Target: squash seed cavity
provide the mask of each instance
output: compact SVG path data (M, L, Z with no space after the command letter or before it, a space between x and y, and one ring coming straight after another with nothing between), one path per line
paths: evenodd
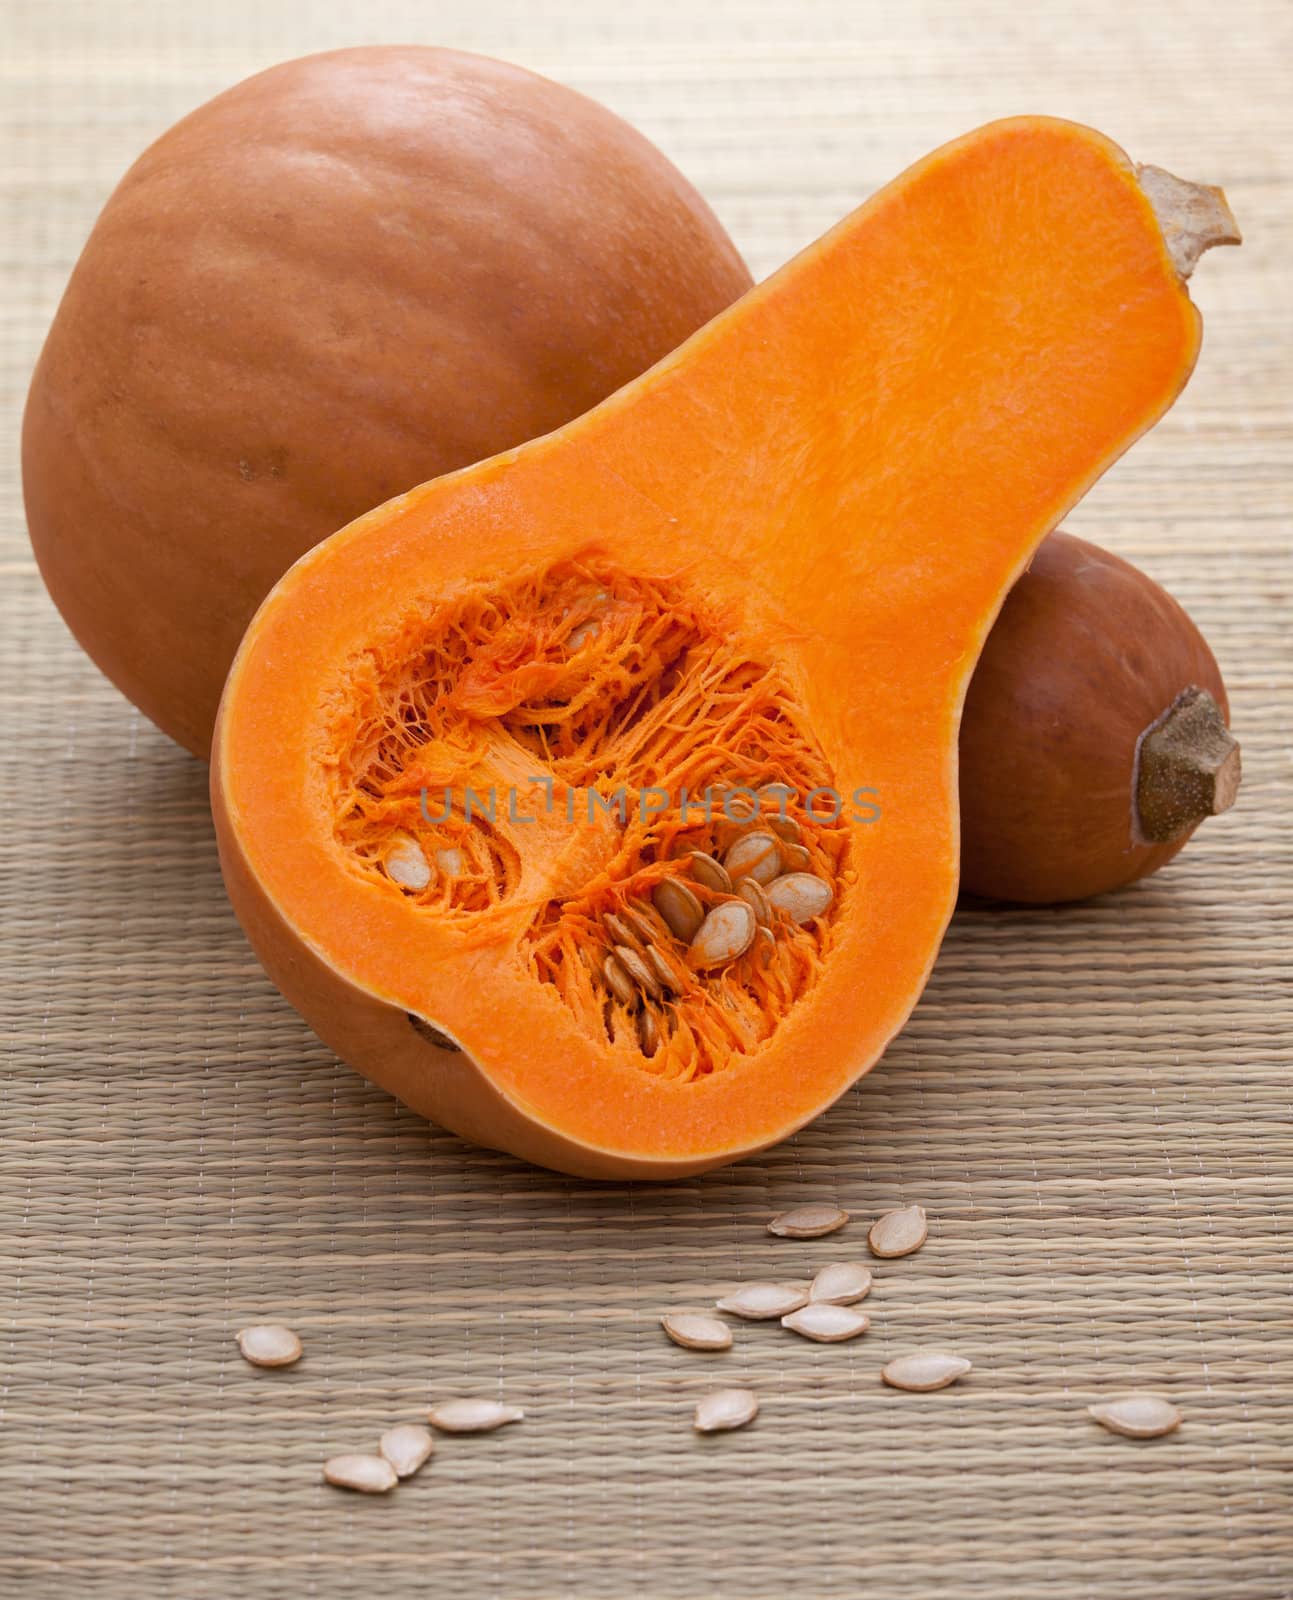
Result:
M630 573L598 553L535 571L505 587L482 584L440 604L420 600L395 627L344 664L330 693L321 760L333 807L336 840L352 866L427 917L447 919L463 940L495 944L504 910L533 981L553 987L587 1036L642 1071L685 1084L760 1049L809 989L830 953L839 898L851 879L848 824L809 814L807 796L837 787L802 707L777 668L742 651L739 630L679 584Z

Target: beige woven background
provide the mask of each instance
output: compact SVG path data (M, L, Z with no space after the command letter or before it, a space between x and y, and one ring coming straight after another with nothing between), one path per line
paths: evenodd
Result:
M1293 1204L1290 1110L1290 518L1293 513L1293 13L1285 0L914 3L802 0L617 5L548 0L278 4L276 0L8 0L2 52L3 673L0 771L5 1049L0 1091L0 1594L285 1598L427 1592L466 1597L1042 1597L1059 1600L1270 1600L1293 1593L1293 1305L1287 1272ZM335 1063L261 977L221 894L201 769L131 711L76 650L45 597L25 541L16 470L18 412L40 339L97 207L143 143L211 92L279 57L345 43L406 38L501 53L595 94L645 128L705 191L762 274L927 148L994 115L1036 108L1095 122L1145 160L1226 184L1249 239L1243 251L1208 258L1196 281L1209 332L1197 378L1172 415L1094 493L1069 525L1141 561L1192 609L1214 642L1231 687L1248 776L1241 802L1157 882L1078 910L961 913L917 1017L877 1071L816 1126L759 1162L664 1188L593 1186L534 1171L431 1130ZM665 1343L655 1317L747 1276L792 1275L861 1247L861 1230L805 1247L770 1241L761 1224L774 1208L808 1197L835 1198L862 1215L918 1199L933 1216L926 1250L879 1273L868 1337L837 1349L750 1327L726 1358L690 1356ZM486 1440L445 1440L430 1470L385 1501L346 1497L319 1484L320 1461L451 1392L503 1393L530 1409L524 1425ZM1084 1419L1090 1399L1134 1384L1174 1395L1188 1419L1179 1435L1146 1445L1110 1438ZM923 1341L970 1354L974 1375L943 1395L898 1396L878 1385L883 1360ZM701 1443L688 1426L693 1397L717 1375L758 1385L765 1413L748 1433ZM308 1358L289 1374L254 1373L237 1358L232 1332L268 1315L301 1329Z

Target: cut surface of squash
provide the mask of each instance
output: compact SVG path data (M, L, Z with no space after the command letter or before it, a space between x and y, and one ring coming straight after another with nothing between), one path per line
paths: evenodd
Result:
M1124 153L1091 129L1027 117L988 126L926 158L648 373L566 428L385 503L301 559L269 596L246 635L223 698L211 781L223 865L234 904L269 973L333 1048L372 1079L464 1137L578 1174L661 1177L702 1170L771 1144L822 1110L878 1058L922 992L958 887L956 736L965 686L999 605L1036 545L1108 464L1167 409L1194 365L1200 325L1152 204Z

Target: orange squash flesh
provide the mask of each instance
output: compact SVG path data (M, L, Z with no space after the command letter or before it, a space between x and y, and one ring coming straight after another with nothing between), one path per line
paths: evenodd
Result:
M281 580L253 621L224 689L211 782L222 860L233 902L269 974L335 1051L410 1105L466 1137L566 1171L595 1176L664 1177L697 1172L767 1146L812 1118L878 1059L922 992L958 889L956 735L966 683L1004 595L1039 542L1101 472L1173 402L1196 359L1200 325L1133 165L1101 134L1064 122L1026 117L991 125L930 155L649 372L564 429L387 502L309 553ZM698 773L732 784L823 778L847 799L840 822L804 836L836 899L807 929L780 924L768 973L753 950L716 975L687 975L669 1039L651 1056L578 964L580 930L600 953L600 918L673 872L670 828L531 828L501 820L488 836L497 885L467 835L445 886L410 895L381 870L394 816L422 828L410 806L419 784L512 781L529 761L575 793ZM648 684L642 661L673 626L685 642ZM577 670L586 648L626 696L601 708L603 678ZM583 695L592 709L572 727L563 697ZM847 802L862 788L876 791L881 817ZM571 627L583 604L594 618L590 642ZM463 904L463 869L485 900Z

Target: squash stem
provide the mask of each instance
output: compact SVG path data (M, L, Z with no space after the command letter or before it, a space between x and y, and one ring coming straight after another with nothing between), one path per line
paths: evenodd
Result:
M1182 692L1164 714L1141 735L1136 758L1135 814L1140 843L1169 843L1209 816L1222 813L1235 802L1241 778L1241 748L1229 731L1215 699L1205 690L1193 686Z
M1162 230L1169 255L1182 279L1188 279L1204 251L1219 245L1240 244L1243 238L1223 192L1219 187L1197 184L1180 179L1163 169L1150 165L1138 165L1137 176Z

